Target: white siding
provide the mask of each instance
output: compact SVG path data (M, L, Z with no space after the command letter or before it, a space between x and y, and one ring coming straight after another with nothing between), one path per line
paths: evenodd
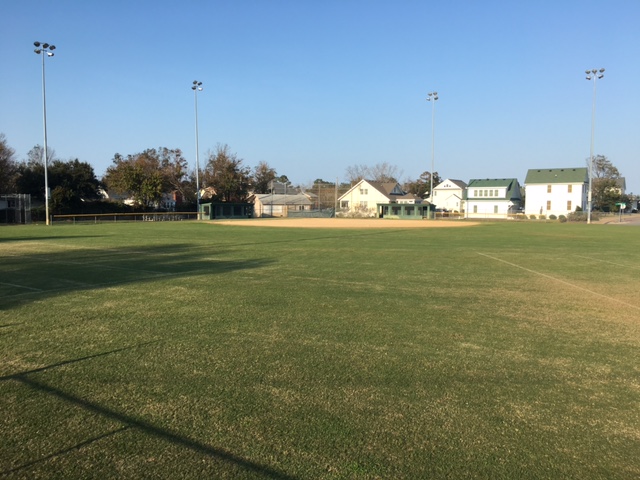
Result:
M438 185L433 188L433 197L428 199L437 209L445 209L448 211L456 211L460 212L463 207L464 209L462 197L463 198L464 189L462 188L453 181L449 179L446 179Z
M497 198L494 200L483 200L471 199L467 200L466 218L505 218L511 212L510 209L513 205L513 202Z
M525 212L528 215L534 214L537 215L565 215L576 210L576 206L580 206L584 210L586 210L586 184L582 183L568 184L561 184L551 184L551 192L548 191L549 184L531 184L525 186L526 195ZM571 201L570 208L566 208L570 205L567 203ZM569 192L569 185L571 185L571 192Z

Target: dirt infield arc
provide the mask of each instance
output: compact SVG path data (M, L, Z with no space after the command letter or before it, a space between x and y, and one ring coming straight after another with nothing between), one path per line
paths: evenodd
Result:
M342 218L257 218L255 219L219 220L210 221L209 223L216 224L242 226L265 227L304 228L350 228L354 229L371 228L443 228L466 227L478 225L478 222L469 222L465 220L408 220L368 218L364 219Z

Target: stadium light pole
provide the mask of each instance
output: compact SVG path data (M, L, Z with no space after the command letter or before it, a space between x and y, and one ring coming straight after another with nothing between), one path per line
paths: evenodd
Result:
M191 88L194 92L195 116L195 132L196 154L196 219L200 220L199 202L200 198L199 177L199 148L198 125L198 109L197 96L198 92L203 90L202 82L194 80Z
M42 43L37 41L33 43L35 47L34 52L37 54L42 56L42 87L43 109L43 119L44 141L43 160L45 188L45 205L46 225L50 225L49 210L49 198L48 175L47 128L46 105L45 60L46 57L53 57L54 55L53 51L56 47L47 43Z
M598 69L586 70L586 79L589 81L593 81L593 90L592 109L591 128L590 151L588 174L588 204L587 223L591 224L592 198L592 185L594 154L594 141L595 119L596 93L596 84L598 79L603 79L605 68Z
M435 92L429 92L426 100L432 103L432 129L431 162L430 185L430 211L431 209L431 205L433 205L433 186L434 162L435 152L434 148L435 136L435 103L438 99L438 93L434 91ZM432 212L434 216L435 216L435 212Z

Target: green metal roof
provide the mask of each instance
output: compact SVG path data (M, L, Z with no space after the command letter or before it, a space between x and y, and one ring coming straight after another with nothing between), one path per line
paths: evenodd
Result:
M517 179L513 178L506 179L473 179L469 181L468 188L488 188L503 187L509 188L513 183L513 182L517 183Z
M491 188L506 188L506 195L499 197L474 197L473 201L495 200L500 199L504 200L521 201L520 184L516 178L508 178L506 179L473 179L469 181L467 189L467 195L464 199L468 199L468 193L474 189Z
M588 181L588 169L585 167L580 167L576 168L539 169L529 169L525 180L525 184L550 184L559 183L563 184L576 183L583 183Z

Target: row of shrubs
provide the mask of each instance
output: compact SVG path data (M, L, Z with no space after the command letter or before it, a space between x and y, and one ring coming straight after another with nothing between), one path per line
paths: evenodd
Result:
M587 212L581 211L576 211L570 213L566 215L561 215L557 216L553 214L547 216L543 214L539 215L532 214L527 217L531 220L544 220L559 221L560 223L571 222L586 222L588 218ZM597 212L592 212L591 217L592 221L597 221L601 218Z

